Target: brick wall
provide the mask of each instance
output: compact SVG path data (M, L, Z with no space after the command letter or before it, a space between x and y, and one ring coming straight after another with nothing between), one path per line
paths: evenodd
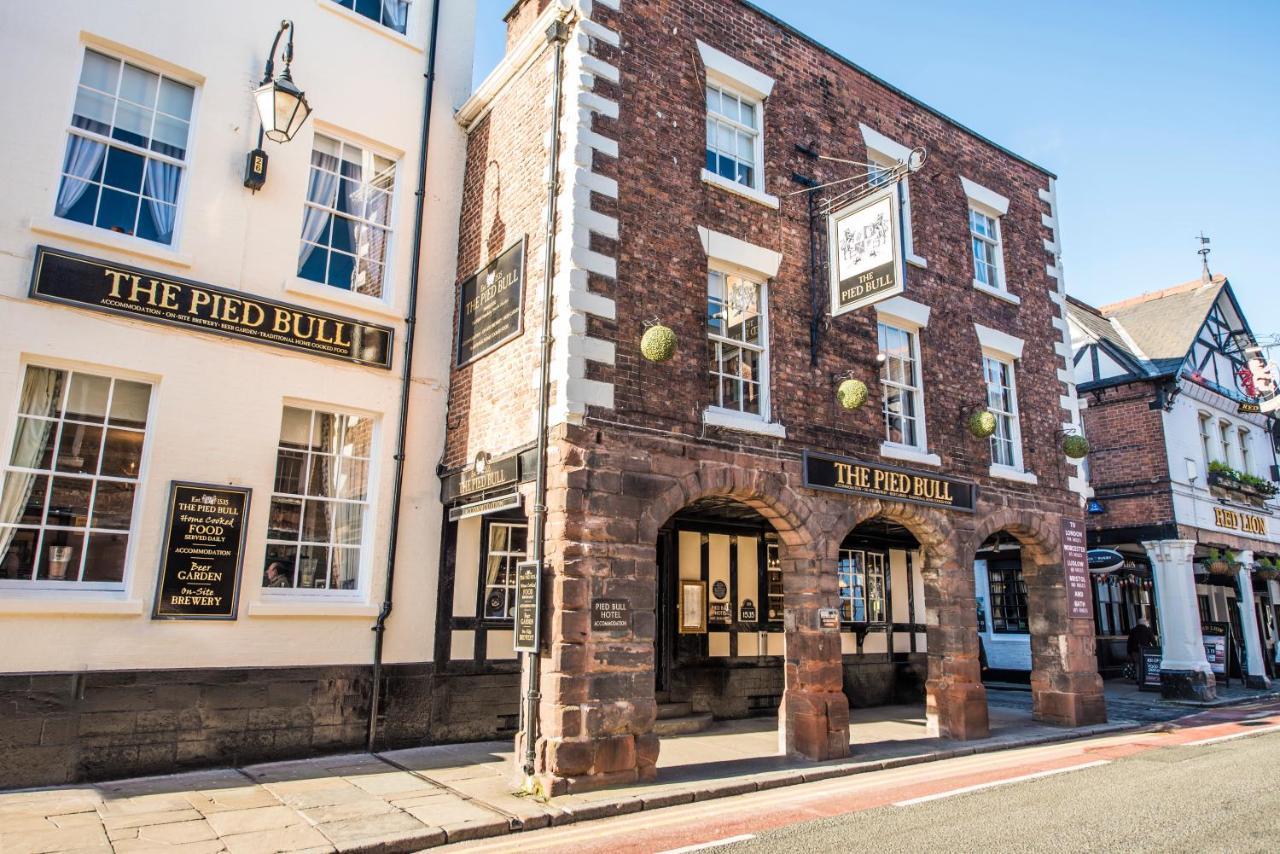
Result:
M1172 523L1174 518L1162 409L1152 410L1150 405L1156 398L1156 385L1150 382L1135 382L1085 393L1088 404L1082 411L1086 435L1091 445L1090 464L1091 484L1107 512L1089 518L1090 529L1100 530Z

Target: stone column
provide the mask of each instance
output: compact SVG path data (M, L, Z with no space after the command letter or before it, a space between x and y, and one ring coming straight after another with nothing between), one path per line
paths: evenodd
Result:
M1060 546L1051 552L1023 545L1023 575L1028 591L1032 660L1031 682L1034 719L1057 725L1075 727L1107 722L1107 713L1102 681L1097 671L1096 632L1092 619L1070 617L1068 593Z
M800 547L784 545L782 551L784 598L785 653L784 662L785 687L779 714L779 753L819 761L848 757L849 753L849 704L843 689L842 653L838 624L833 628L822 628L819 610L838 607L837 581L834 565L826 568L810 546Z
M1280 581L1270 579L1267 583L1271 606L1273 615L1275 606L1280 603ZM1280 638L1277 637L1275 647L1275 663L1280 664ZM1280 631L1280 624L1275 628Z
M977 625L975 584L973 571L926 548L922 578L924 585L927 628L928 676L926 683L926 718L929 732L932 736L961 740L986 738L990 733L987 699L981 679Z
M1152 563L1159 621L1162 652L1161 673L1162 695L1167 698L1210 700L1216 698L1216 681L1206 657L1200 623L1192 564L1196 542L1187 539L1142 542Z
M1237 573L1236 578L1238 600L1245 651L1245 681L1248 688L1269 689L1271 683L1266 674L1264 659L1265 654L1254 611L1253 570L1254 553L1250 549L1239 552L1240 568Z

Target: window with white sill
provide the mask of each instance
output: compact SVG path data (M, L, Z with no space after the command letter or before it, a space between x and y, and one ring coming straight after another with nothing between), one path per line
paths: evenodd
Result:
M999 218L973 207L969 208L969 216L974 265L974 280L980 285L999 290L1007 290L1002 274L1003 269Z
M527 559L528 543L528 523L520 522L488 521L484 544L485 550L483 558L484 572L481 591L483 620L492 621L512 621L514 614L517 564Z
M188 145L196 90L187 84L100 51L86 47L65 148L54 212L57 217L170 246L174 240L188 158Z
M407 24L410 0L333 0L338 4L398 33L405 35Z
M391 213L396 174L396 162L359 146L317 133L312 153L298 264L298 277L377 298L383 297L389 248L392 236Z
M767 419L767 312L765 286L738 274L712 269L708 275L708 330L711 354L709 375L712 408Z
M923 417L922 382L919 367L918 339L916 333L880 321L877 325L879 352L885 357L881 368L882 410L885 426L885 440L891 444L921 451L925 450Z
M990 438L993 465L1022 470L1022 451L1014 363L989 355L983 355L984 380L986 385L988 409L996 416L996 431Z
M262 584L264 588L335 592L357 590L367 542L370 469L374 448L374 421L370 417L285 406L283 413L274 487L271 499Z
M83 372L30 365L26 368L17 409L16 424L0 497L0 582L22 582L38 587L62 586L83 589L122 589L135 512L140 469L144 453L152 387L146 383Z
M707 171L751 189L762 189L762 176L761 103L719 84L709 82L706 87L706 99L707 103L705 164Z
M1250 445L1250 432L1246 429L1238 429L1238 435L1240 454L1241 472L1245 474L1253 474L1252 469L1252 461Z
M1211 434L1211 428L1212 418L1208 413L1200 412L1198 418L1200 438L1204 460L1206 476L1209 472L1209 466L1215 459Z

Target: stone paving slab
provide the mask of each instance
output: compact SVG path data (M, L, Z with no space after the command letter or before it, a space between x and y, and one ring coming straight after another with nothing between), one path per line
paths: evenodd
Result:
M1105 725L1066 730L1031 722L1029 709L1007 691L992 691L991 715L992 737L971 743L929 739L919 707L889 707L853 711L851 758L816 764L776 757L776 722L769 719L721 722L706 734L664 739L658 781L544 800L512 795L512 746L505 742L419 748L376 755L354 754L60 788L0 793L0 850L6 854L63 854L74 851L152 852L161 849L199 854L274 854L278 852L407 852L457 842L629 813L955 757L1111 733L1140 726L1140 720L1121 720ZM1126 711L1139 702L1128 695L1114 706ZM1266 698L1264 692L1251 692L1244 700Z

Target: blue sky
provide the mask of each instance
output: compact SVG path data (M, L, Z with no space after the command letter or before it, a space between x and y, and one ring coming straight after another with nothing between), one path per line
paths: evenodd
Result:
M1202 229L1212 240L1211 268L1229 276L1256 334L1280 333L1280 56L1280 2L1269 0L1211 2L1110 0L1067 3L921 0L888 4L825 0L757 0L757 4L877 75L978 132L1056 173L1068 287L1075 296L1098 304L1188 281L1200 275L1196 236ZM478 0L477 81L497 63L503 50L501 17L513 0Z

